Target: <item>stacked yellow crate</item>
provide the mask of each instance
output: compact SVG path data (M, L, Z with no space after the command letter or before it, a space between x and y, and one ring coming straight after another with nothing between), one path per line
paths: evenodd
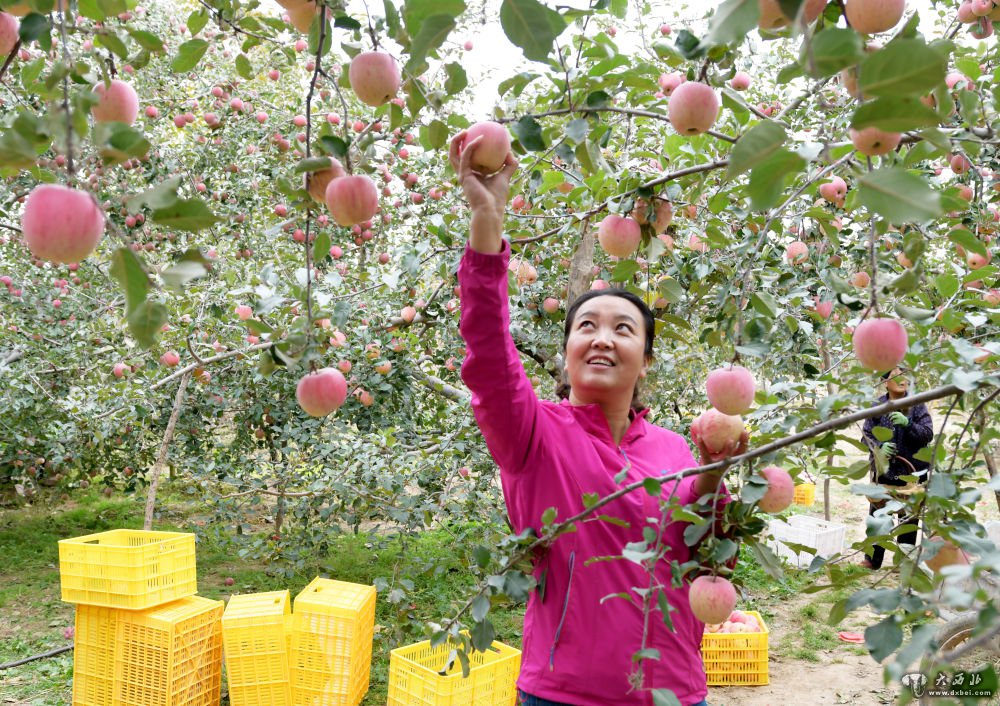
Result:
M295 599L293 610L293 625L291 649L292 704L315 706L357 706L368 692L372 655L376 591L374 587L320 578L315 578Z
M222 628L231 706L291 706L289 659L291 604L288 590L264 593L235 595L230 598L222 619Z
M193 534L134 530L116 530L59 541L62 600L77 604L75 633L73 706L217 706L221 696L222 646L221 619L224 603L196 596L195 538Z

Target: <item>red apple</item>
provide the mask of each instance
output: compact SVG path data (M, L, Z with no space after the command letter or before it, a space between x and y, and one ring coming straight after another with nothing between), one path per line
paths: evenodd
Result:
M720 106L719 100L714 90L709 86L703 83L692 81L683 83L673 91L668 107L668 116L671 123L678 133L684 135L694 135L703 133L711 128L714 124L719 112Z
M846 7L846 17L851 27L857 31L866 34L873 34L888 31L895 27L903 16L906 6L906 0L848 0Z
M808 259L809 251L807 244L802 241L797 240L791 242L786 249L785 256L788 262L793 265L801 264Z
M852 276L850 280L851 284L858 288L865 288L869 286L871 280L867 272L859 271Z
M410 323L413 321L416 315L416 309L411 306L406 306L401 309L400 316L405 322Z
M857 326L853 334L853 344L856 357L863 366L877 372L890 371L904 359L908 346L908 338L905 328L898 320L889 318L879 318L877 319L867 319Z
M760 474L767 480L768 486L766 493L758 502L758 507L763 511L769 513L775 513L783 511L792 503L794 496L794 482L786 469L773 465L760 470Z
M325 416L337 410L346 401L347 391L347 383L342 373L335 368L325 368L308 373L298 381L296 392L296 398L301 408L309 415L319 417Z
M351 87L361 101L372 106L379 106L387 102L396 95L401 84L401 76L399 68L394 58L387 53L378 51L361 53L353 59L350 65L348 74Z
M252 309L249 305L237 305L235 308L235 312L240 320L246 320L250 318L253 314Z
M304 177L307 191L313 200L319 203L325 203L325 197L327 186L333 179L346 176L346 172L339 160L332 158L326 158L331 166L312 172L307 172Z
M123 363L119 362L113 366L113 374L115 378L122 378L129 370L129 366Z
M697 417L691 425L691 435L696 441L700 440L711 453L715 454L725 451L732 445L738 442L744 430L743 420L737 415L727 415L713 408L710 408Z
M640 243L641 237L641 230L639 224L631 218L613 214L604 218L600 224L598 231L598 240L602 248L610 255L617 257L627 257L636 251Z
M476 138L482 136L481 140L473 147L475 151L472 157L472 167L475 171L485 174L491 174L502 168L510 149L510 136L506 128L498 123L490 121L476 122L469 128L462 145L462 149Z
M829 182L820 185L819 190L821 196L830 203L841 203L846 196L847 186L845 181L840 176L833 176Z
M96 85L94 91L100 98L99 102L92 108L92 114L96 122L122 122L130 125L134 123L137 117L139 106L137 94L130 85L114 78L107 87L103 82Z
M730 85L734 90L743 91L750 87L751 79L747 72L738 71L730 81Z
M171 350L161 355L160 359L160 363L168 367L175 367L179 362L179 356L176 352Z
M326 204L337 223L342 226L349 226L361 223L372 219L378 210L378 190L375 184L367 175L354 175L335 178L328 183L325 195Z
M874 127L859 129L849 128L849 135L854 147L859 151L868 156L878 156L886 154L896 149L901 139L901 133L895 132L887 132Z
M696 578L690 585L688 595L689 601L692 611L696 618L704 623L714 624L723 623L728 617L735 607L737 599L736 590L729 580L721 577L704 575Z
M33 255L42 260L59 263L74 263L85 259L96 247L103 235L105 224L104 214L90 194L64 186L52 184L43 184L34 188L26 199L21 224L25 243Z
M713 371L707 376L705 385L709 403L717 410L725 415L740 415L749 410L753 403L755 388L755 381L753 376L746 368L736 365L726 365Z
M4 57L8 56L18 41L19 33L19 24L15 17L5 12L0 12L0 57Z
M652 220L648 220L649 204L645 199L638 199L630 216L641 225L649 223L654 227L654 230L658 236L663 233L671 223L673 213L670 201L660 198L654 198L653 216Z

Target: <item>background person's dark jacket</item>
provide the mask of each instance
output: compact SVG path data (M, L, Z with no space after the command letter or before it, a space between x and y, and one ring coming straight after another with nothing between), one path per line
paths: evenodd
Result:
M918 472L930 466L927 462L915 459L914 455L929 444L933 438L933 423L926 405L921 403L902 411L909 419L908 426L894 426L889 415L867 419L863 428L864 439L870 448L879 447L882 443L875 438L872 430L877 426L885 427L893 432L892 442L896 445L896 456L891 459L885 473L877 478L878 483L889 485L905 485L900 476L913 475L913 471L899 457L906 458ZM873 453L870 457L872 478L878 474ZM884 395L878 399L878 404L884 404L888 399L888 395Z

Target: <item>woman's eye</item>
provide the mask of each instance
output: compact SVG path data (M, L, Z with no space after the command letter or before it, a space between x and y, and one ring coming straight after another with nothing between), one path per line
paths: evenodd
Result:
M619 329L619 330L624 328L627 331L631 332L632 330L630 326L626 324L622 323L624 324L619 324L617 328Z

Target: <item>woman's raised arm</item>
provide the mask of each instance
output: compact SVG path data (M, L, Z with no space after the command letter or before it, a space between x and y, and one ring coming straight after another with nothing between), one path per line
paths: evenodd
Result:
M466 142L464 131L452 140L450 157L472 212L469 243L458 271L461 296L460 332L466 344L467 352L462 368L462 378L472 393L472 406L479 427L495 460L507 471L520 471L532 443L539 401L526 374L510 333L507 267L509 260L509 246L502 238L505 207L508 198L510 178L517 166L514 156L508 152L503 168L495 174L485 176L473 170L471 156L478 141Z

